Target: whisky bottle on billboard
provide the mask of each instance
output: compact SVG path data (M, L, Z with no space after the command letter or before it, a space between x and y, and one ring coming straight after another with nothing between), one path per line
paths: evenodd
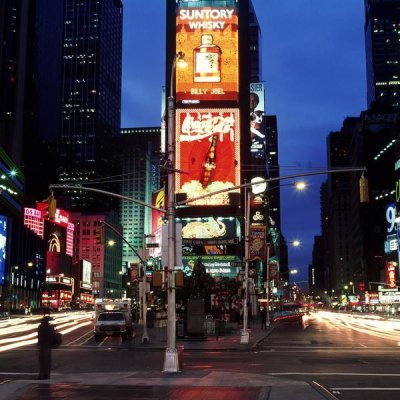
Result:
M214 44L213 43L213 36L209 34L203 34L201 38L201 45L194 49L194 82L221 82L221 56L222 52L220 47Z
M212 174L216 167L216 153L217 139L217 135L213 135L212 140L211 138L211 143L207 152L204 164L203 165L202 175L201 180L202 187L205 188L208 186L211 181Z

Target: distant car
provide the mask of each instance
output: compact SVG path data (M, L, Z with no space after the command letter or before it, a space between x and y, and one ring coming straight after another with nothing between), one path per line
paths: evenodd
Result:
M133 334L132 329L132 324L131 320L126 318L126 314L120 311L106 311L98 314L95 324L94 331L95 340L99 340L102 336L121 336L124 341L129 337L131 339Z

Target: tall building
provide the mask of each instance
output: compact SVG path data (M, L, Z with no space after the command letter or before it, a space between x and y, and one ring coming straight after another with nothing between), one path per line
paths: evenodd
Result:
M383 114L380 108L373 108L361 113L357 129L355 129L349 150L350 160L350 166L365 166L367 170L366 175L368 177L369 203L360 203L359 184L359 174L350 174L350 204L351 210L350 233L350 257L356 289L369 291L378 289L376 282L386 282L386 263L398 260L396 249L388 245L396 231L390 231L390 225L394 223L394 214L390 223L388 208L395 207L395 190L396 186L395 165L399 142L398 125L399 113L395 112Z
M64 0L64 4L62 50L62 79L60 117L61 118L59 176L60 182L65 183L69 181L87 183L105 176L113 175L116 169L115 151L110 147L112 137L119 135L121 106L122 39L122 22L123 6L121 0L88 0L81 2L70 0ZM69 191L73 209L107 208L111 206L106 198L99 199L87 192ZM113 185L107 188L112 192Z
M368 107L374 101L382 102L392 106L396 109L400 109L400 41L399 37L400 33L400 0L365 0L365 39L367 71L367 95Z
M75 263L85 260L91 264L91 269L92 273L91 280L94 297L122 298L122 277L125 272L122 263L122 239L121 241L122 230L118 220L118 214L114 212L101 213L83 212L75 212L70 214L70 218L73 222L75 227L73 249L73 260ZM103 230L102 238L99 241L98 232L99 228ZM103 220L107 225L102 225Z
M249 24L249 32L250 54L250 82L261 82L262 61L261 40L261 32L260 27L254 7L252 3L250 3Z
M160 189L159 163L160 157L160 141L161 135L159 127L150 127L148 128L122 128L120 137L118 138L121 170L120 194L148 204L152 204L152 193ZM120 207L120 222L125 240L131 245L129 246L124 240L122 257L123 263L129 266L139 260L132 248L132 247L137 251L143 247L144 236L151 233L151 209L138 203L132 202L128 200L121 200Z
M27 62L28 62L30 7L29 2L19 1L2 1L0 5L0 108L0 145L8 154L15 163L20 167L22 152L22 143L25 114L26 94Z
M27 79L27 72L30 61L29 53L30 49L29 41L31 25L31 8L29 2L17 0L13 1L1 1L0 6L0 178L0 234L2 239L0 249L0 305L6 307L13 307L12 301L14 293L13 287L17 280L21 285L21 276L27 265L27 259L32 260L34 256L31 244L26 242L30 239L22 224L25 178L21 170L22 148L25 122L29 114L28 109L31 100L27 93L26 83ZM18 245L23 242L26 248L19 249ZM18 276L12 273L19 269ZM18 255L14 251L19 251Z
M329 264L327 267L331 287L338 291L343 289L353 278L353 274L350 265L349 231L350 227L349 194L349 190L348 173L336 173L334 174L329 174L326 187L327 205L325 218L329 221L326 232L327 236L326 240L328 253L331 255L327 260ZM346 118L340 131L330 133L327 138L327 151L328 169L339 168L345 168L349 166L349 146L354 128L358 121L358 118Z

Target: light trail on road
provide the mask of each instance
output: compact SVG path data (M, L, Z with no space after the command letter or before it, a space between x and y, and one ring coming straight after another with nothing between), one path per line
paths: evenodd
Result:
M321 320L325 320L336 326L344 326L356 331L377 337L394 341L400 342L400 320L390 319L384 319L383 317L372 315L356 315L344 313L338 313L326 311L318 311L315 315L315 317Z
M30 317L11 319L2 322L0 326L0 335L4 337L0 339L0 352L15 349L21 347L37 344L37 328L43 316L30 316ZM92 324L91 317L88 313L67 313L63 314L55 314L51 316L53 319L50 324L54 325L58 332L64 335L88 325ZM32 332L24 335L10 336L11 335L20 334L25 332ZM7 335L11 337L5 337Z

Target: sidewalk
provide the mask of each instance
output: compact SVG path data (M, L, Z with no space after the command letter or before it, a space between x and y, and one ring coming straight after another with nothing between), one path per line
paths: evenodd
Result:
M304 382L252 373L235 373L219 371L187 370L183 369L181 373L164 373L160 371L140 372L136 371L128 372L69 374L58 374L54 372L50 380L23 380L11 381L0 384L0 400L31 400L35 399L48 400L61 398L67 400L95 400L116 398L120 400L137 399L156 400L160 399L183 400L191 399L202 400L214 399L219 400L293 400L317 400L336 399L319 388ZM250 328L250 342L246 344L240 344L240 329L237 325L231 327L226 334L218 337L208 337L204 340L190 340L183 338L177 337L177 346L184 346L184 351L250 351L256 347L258 343L269 335L275 327L271 326L262 330L259 324ZM166 346L165 333L161 328L148 328L149 342L142 343L142 327L137 327L133 341L133 345L136 351L152 349L156 351L164 351Z
M226 325L226 332L217 336L213 334L206 336L204 340L191 338L186 335L182 336L176 335L176 346L183 346L185 350L201 350L205 351L212 350L235 350L248 351L256 347L258 343L269 335L273 328L271 325L268 329L261 329L259 323L248 327L249 335L249 344L240 344L241 334L242 327L234 323ZM148 348L164 350L166 346L166 328L148 328L147 333L150 341L142 343L142 326L137 326L135 330L135 342L140 343L140 347L148 349Z

